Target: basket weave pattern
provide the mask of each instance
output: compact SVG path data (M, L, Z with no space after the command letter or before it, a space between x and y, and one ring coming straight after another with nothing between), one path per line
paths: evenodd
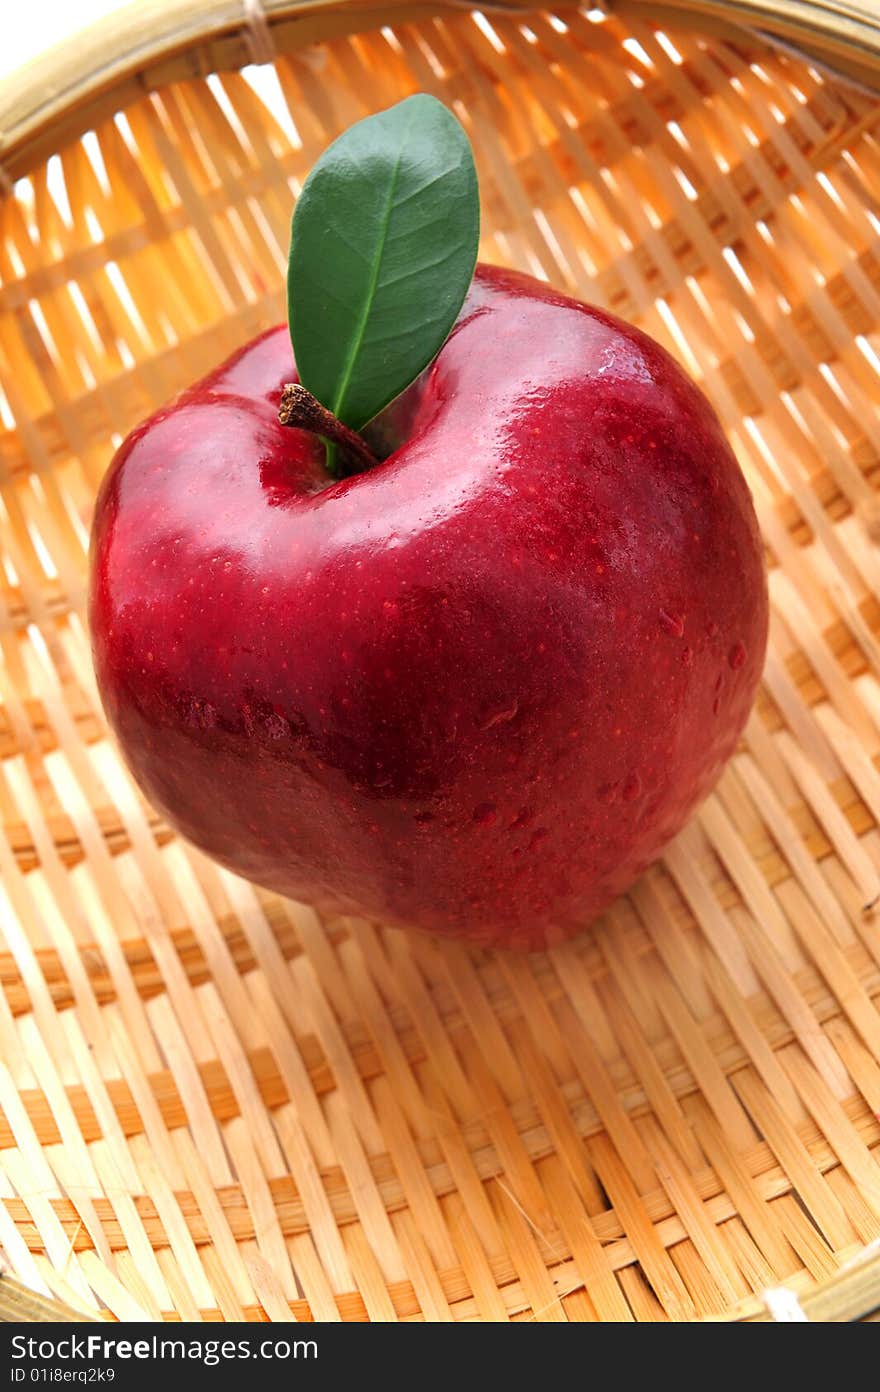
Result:
M36 169L0 202L0 876L0 1245L23 1280L91 1315L285 1319L688 1319L726 1314L781 1281L803 1292L880 1236L880 772L880 503L878 499L880 300L878 102L757 41L709 39L566 10L562 16L453 13L310 46L254 73L193 74L146 96ZM95 489L123 433L283 312L283 282L292 200L318 152L348 123L417 89L436 93L462 116L476 149L484 208L483 259L519 266L637 322L675 352L712 398L750 481L767 545L773 625L764 685L741 748L717 791L665 857L589 935L543 956L506 958L313 912L240 882L172 835L138 794L107 737L92 676L84 619L87 531Z

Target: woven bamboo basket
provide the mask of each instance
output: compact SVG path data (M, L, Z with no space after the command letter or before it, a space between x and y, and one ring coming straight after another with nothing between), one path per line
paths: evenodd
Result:
M880 533L880 247L878 243L880 20L872 3L628 4L545 13L511 0L472 14L466 2L157 0L134 5L8 83L0 101L0 1172L1 1316L103 1318L297 1320L530 1320L859 1319L880 1306ZM123 433L283 312L283 279L292 202L317 153L348 123L417 89L436 93L462 117L477 153L484 209L483 258L520 267L639 323L676 353L714 401L752 487L767 546L773 626L764 682L742 745L718 789L659 864L584 937L538 957L495 955L336 917L266 894L216 867L171 833L138 793L107 736L93 680L84 615L88 526L95 489Z

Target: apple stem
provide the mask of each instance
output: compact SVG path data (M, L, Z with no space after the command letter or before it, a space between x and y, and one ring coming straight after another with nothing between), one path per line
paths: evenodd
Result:
M329 443L340 447L356 466L347 470L347 474L361 472L375 467L379 461L361 436L341 422L304 387L298 383L288 383L283 388L278 416L281 425L301 428L321 436ZM328 463L335 451L328 450Z

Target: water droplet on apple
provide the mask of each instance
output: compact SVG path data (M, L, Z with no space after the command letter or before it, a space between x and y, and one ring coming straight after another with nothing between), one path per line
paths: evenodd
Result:
M485 802L478 804L474 809L473 814L473 819L477 824L487 826L491 825L496 821L497 815L497 811L496 806L492 803Z
M512 700L490 709L484 716L478 728L481 732L485 732L497 725L511 721L518 712L518 700L515 698Z
M687 645L682 652L682 662L687 668L693 665L693 649Z
M737 641L730 650L728 660L730 667L734 670L741 668L745 663L747 654L746 649L741 641Z
M642 789L641 778L637 772L629 775L624 784L622 792L623 799L627 802L633 802L640 796Z
M513 831L519 830L525 828L533 819L534 814L529 808L523 808L511 822L509 829Z
M658 611L661 624L671 635L678 637L682 637L684 632L685 620L684 616L680 614L672 614L662 608Z
M601 785L597 790L597 799L604 805L609 806L613 804L616 799L619 786L618 782L608 782Z
M709 638L714 638L719 633L719 625L714 621L709 621L706 626L706 632Z

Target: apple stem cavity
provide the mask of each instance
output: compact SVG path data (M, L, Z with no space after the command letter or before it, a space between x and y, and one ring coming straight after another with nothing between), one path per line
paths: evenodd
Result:
M300 383L288 383L283 388L278 416L281 425L304 429L322 437L327 444L327 464L330 471L339 478L371 469L380 462L360 435L345 425ZM333 447L337 447L344 461L344 466Z

